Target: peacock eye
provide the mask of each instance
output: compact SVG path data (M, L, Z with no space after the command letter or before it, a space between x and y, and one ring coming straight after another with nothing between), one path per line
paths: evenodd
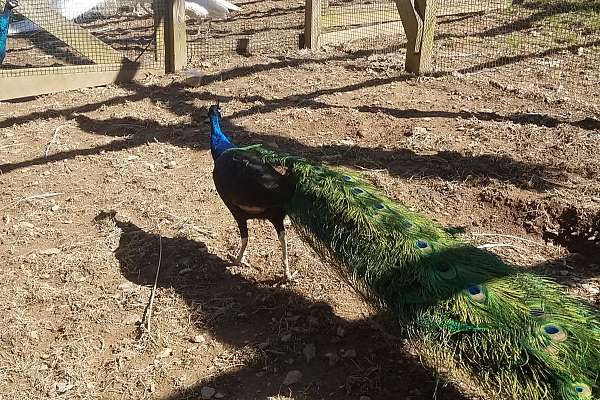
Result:
M431 253L433 249L432 248L426 241L422 240L417 240L415 244L416 246L422 253L427 254Z
M572 385L574 391L576 395L580 398L591 398L592 393L591 388L587 385L583 383L577 383Z
M547 324L542 327L544 333L551 339L555 342L562 342L566 340L567 338L567 333L560 327L556 325L552 324Z
M469 285L467 288L467 292L470 298L475 301L480 303L484 301L486 297L481 286L479 285Z
M412 223L406 220L404 222L403 220L402 226L407 229L410 229L412 227Z
M375 205L374 203L374 208L378 210L381 210L385 208L384 204L382 203L376 203Z
M348 176L349 175L344 175L343 178L344 181L348 182L352 181L352 177Z
M360 188L356 187L352 189L352 193L356 195L358 195L364 193L364 192L365 191Z

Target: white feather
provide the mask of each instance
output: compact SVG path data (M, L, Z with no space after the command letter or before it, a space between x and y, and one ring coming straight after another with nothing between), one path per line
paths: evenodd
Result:
M189 0L185 2L186 13L197 18L222 18L227 16L230 11L241 11L241 8L234 4L226 0Z
M201 19L207 18L209 15L209 13L207 9L200 5L192 2L186 1L185 3L185 7L186 15L192 18Z

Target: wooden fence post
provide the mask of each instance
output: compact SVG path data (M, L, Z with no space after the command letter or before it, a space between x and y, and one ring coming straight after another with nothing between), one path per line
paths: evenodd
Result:
M316 49L319 47L319 38L321 31L321 14L322 0L306 0L305 11L305 23L304 42L305 48Z
M176 72L182 70L187 63L187 54L185 10L185 0L165 0L165 9L165 47L166 61L165 59L166 72Z
M433 67L432 62L433 45L435 32L437 9L438 0L396 0L396 5L402 21L407 39L407 51L405 65L405 69L409 72L417 74L423 74L431 72Z

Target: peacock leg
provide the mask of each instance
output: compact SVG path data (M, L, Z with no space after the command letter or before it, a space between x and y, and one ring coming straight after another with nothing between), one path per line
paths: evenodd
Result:
M292 281L297 272L296 270L293 274L290 272L288 255L287 246L287 242L285 230L282 230L278 236L282 249L282 259L284 267L286 279Z
M237 220L239 230L241 239L241 242L239 250L233 261L234 265L245 266L250 266L245 260L246 249L248 242L248 232L247 221L240 218L241 219Z
M248 237L242 237L241 239L241 243L240 248L237 255L235 259L235 263L238 265L242 265L246 264L245 257L246 250L248 241Z

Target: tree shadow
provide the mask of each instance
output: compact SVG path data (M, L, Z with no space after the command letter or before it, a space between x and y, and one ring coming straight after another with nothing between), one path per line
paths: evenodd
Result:
M274 286L272 281L259 281L231 274L227 268L228 262L209 252L204 243L182 238L170 238L162 236L162 261L158 287L173 288L194 310L201 310L194 317L199 328L210 331L212 336L238 350L245 349L256 356L249 363L237 369L224 371L170 398L170 400L199 399L201 387L207 385L226 389L227 398L246 399L261 399L287 393L289 389L282 384L287 372L296 369L303 373L302 381L291 387L306 399L356 399L360 395L370 394L380 400L405 399L428 399L437 391L437 399L468 400L452 385L437 385L436 378L390 338L374 327L382 321L377 317L351 322L336 316L328 304L312 300L291 289ZM149 233L132 223L117 220L116 224L122 231L118 247L115 251L123 276L137 285L153 285L159 248L159 235ZM304 344L311 343L317 348L316 357L307 363L302 352ZM344 357L340 349L353 349L357 357ZM293 339L285 342L281 341L282 332L292 333ZM329 364L333 356L325 357L329 353L339 356L335 366ZM335 333L340 326L347 332L341 337ZM184 267L192 270L186 274L179 273ZM114 216L106 213L97 219Z

